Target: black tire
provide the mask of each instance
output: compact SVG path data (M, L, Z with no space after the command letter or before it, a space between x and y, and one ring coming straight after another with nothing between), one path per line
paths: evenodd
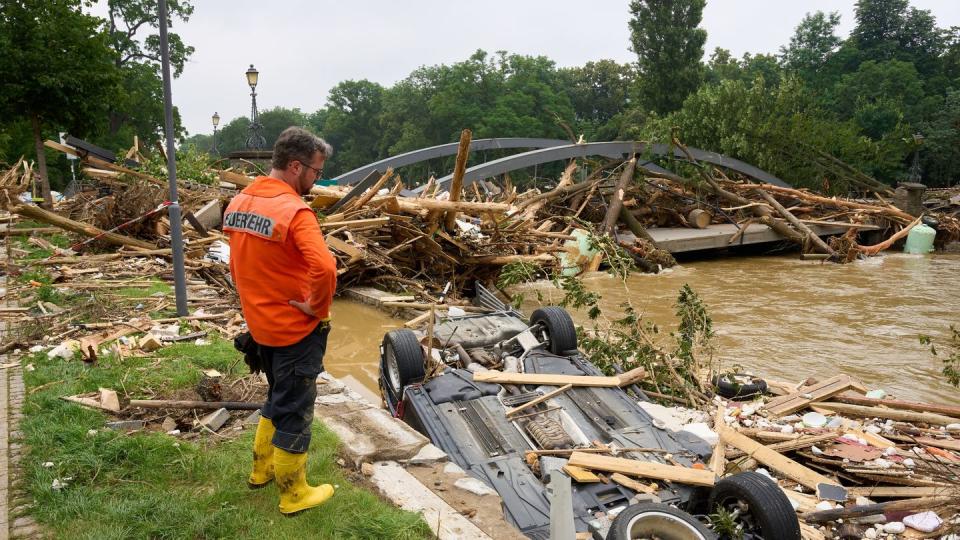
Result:
M768 388L766 381L755 377L740 374L733 373L729 374L724 374L714 377L712 382L717 392L717 394L725 398L736 400L743 400L750 399L759 395L765 394ZM744 378L749 376L750 382L744 383L733 379L736 378Z
M653 537L664 540L716 540L717 536L693 516L666 504L658 503L641 503L629 507L621 512L613 521L606 540L632 540L636 538L649 538Z
M712 490L709 501L709 512L714 514L719 506L726 510L741 509L737 521L744 526L744 531L765 539L788 540L801 540L801 533L798 517L789 500L776 483L764 475L750 471L726 477L718 481Z
M554 306L538 308L534 311L530 320L531 325L541 324L545 332L548 342L548 349L552 354L562 355L577 350L577 338L575 326L568 312L562 308Z
M406 329L399 329L388 332L384 337L381 348L382 360L382 378L385 388L392 393L393 397L398 401L401 397L403 388L409 384L420 381L424 378L425 372L423 351L419 342L413 331Z

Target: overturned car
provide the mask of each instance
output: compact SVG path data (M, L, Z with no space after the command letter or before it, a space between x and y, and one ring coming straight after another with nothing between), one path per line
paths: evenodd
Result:
M791 540L800 538L799 522L792 506L775 482L753 471L725 477L711 487L675 482L628 479L621 482L580 478L567 463L573 451L686 467L707 462L713 448L691 432L668 430L637 403L648 399L637 385L587 386L566 383L574 377L600 377L604 375L578 350L576 329L568 313L559 307L538 308L527 321L480 286L476 303L492 311L481 314L464 314L439 320L432 330L432 342L427 334L404 329L388 332L382 342L379 383L389 412L421 432L463 469L495 490L502 497L504 514L526 537L545 540L551 537L551 500L568 500L570 507L559 514L579 532L589 532L593 538L614 540L648 538L687 540L729 537ZM473 376L493 369L508 374L558 375L555 382L539 385L479 382ZM569 497L549 496L547 486L561 473L573 476ZM721 515L735 525L724 528L709 524L706 514Z

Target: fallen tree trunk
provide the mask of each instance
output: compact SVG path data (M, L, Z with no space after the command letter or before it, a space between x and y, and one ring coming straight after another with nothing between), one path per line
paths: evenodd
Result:
M460 200L463 186L463 179L470 150L470 145L472 137L472 133L470 129L463 129L461 133L455 165L449 193L449 202L456 202ZM445 217L445 227L448 231L455 229L456 210L448 210Z
M836 255L835 251L826 244L822 239L784 207L769 193L759 189L755 191L761 196L779 213L798 230L805 234L807 238L823 252L834 258Z
M863 253L871 256L889 248L900 239L906 236L914 226L920 223L921 218L917 218L915 220L898 232L882 242L881 243L869 246L860 246L859 250Z
M608 235L612 235L614 227L620 214L627 185L633 177L636 166L636 158L632 157L628 162L617 183L608 208L607 212L600 228L601 232Z
M791 188L787 188L766 184L755 185L751 184L743 184L741 185L733 185L731 189L740 190L749 190L760 189L789 196L807 202L835 207L879 212L901 220L905 223L911 222L916 217L896 208L873 205L815 195L811 193Z
M157 246L147 242L112 232L108 232L91 225L69 219L51 211L45 210L37 206L19 204L10 207L10 211L26 217L47 223L68 231L91 237L97 237L111 244L149 250L156 249Z

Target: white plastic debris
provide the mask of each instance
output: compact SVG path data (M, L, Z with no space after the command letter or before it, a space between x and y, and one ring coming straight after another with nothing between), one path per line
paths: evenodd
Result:
M903 522L904 525L924 533L929 533L939 529L943 522L935 512L930 511L926 511L916 514L914 514L904 517Z
M451 306L447 312L448 317L460 317L466 315L466 311L459 307L455 306Z
M864 538L871 540L872 540L876 539L878 535L877 530L873 528L870 528L865 530L863 534Z
M39 344L31 347L27 350L31 353L36 353L42 351L44 348L44 346Z
M945 426L946 431L960 431L960 423L953 423Z
M829 510L830 510L834 508L834 504L829 501L821 501L816 504L816 508L818 511Z
M78 351L80 346L79 341L75 340L68 340L55 347L46 353L49 359L60 358L66 360L72 359L76 351Z
M869 425L864 428L865 432L873 434L878 434L882 432L882 430L880 427L873 425Z
M903 460L902 464L906 467L908 468L912 468L916 466L916 464L914 460L910 458L908 458Z
M817 428L825 426L827 422L827 418L823 415L815 412L811 412L803 415L802 420L803 424L807 427L813 428Z
M897 454L897 449L894 447L888 447L883 450L883 454L886 456L892 456Z
M815 445L811 447L811 451L814 455L818 456L823 454L823 450L818 447Z
M785 434L790 434L794 433L794 427L791 425L786 425L782 427L781 432Z
M839 417L831 417L826 425L826 427L833 429L840 428L843 424L843 419Z
M225 264L229 264L230 260L230 246L220 240L216 240L211 245L204 259Z
M51 468L55 465L53 464L55 463L47 461L49 462L45 462L42 464L44 468Z
M874 504L874 502L868 498L862 496L858 496L856 499L855 504L858 506L863 506L867 505Z
M743 405L742 409L741 410L740 416L751 416L756 412L756 408L750 405Z
M888 469L893 466L893 462L882 458L878 458L871 463L876 467L884 469Z
M884 399L887 394L885 390L881 389L877 389L869 391L864 396L871 399Z
M892 534L899 534L905 532L905 526L903 522L894 521L884 524L883 529L884 532Z
M770 473L767 469L763 468L758 468L754 471L769 478L775 482L777 482L777 481Z
M90 429L89 431L88 429L87 436L90 437L94 436L99 432L95 429Z

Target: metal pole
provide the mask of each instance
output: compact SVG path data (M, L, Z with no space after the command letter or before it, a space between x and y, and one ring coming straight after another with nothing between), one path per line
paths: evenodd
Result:
M169 218L171 230L171 239L173 258L177 315L182 317L188 315L186 284L184 266L184 256L182 236L181 209L178 203L178 197L176 179L176 158L174 144L174 128L171 81L169 61L169 50L167 30L167 0L159 0L159 24L164 96L165 130L169 188Z

